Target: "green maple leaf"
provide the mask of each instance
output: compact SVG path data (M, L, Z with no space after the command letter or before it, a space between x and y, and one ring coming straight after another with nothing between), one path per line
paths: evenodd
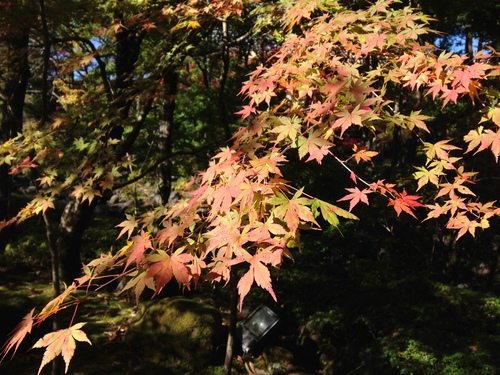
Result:
M351 213L339 207L318 199L314 199L312 202L311 208L314 215L316 217L320 215L329 223L337 228L340 223L338 216L353 220L358 220L358 217Z
M305 197L301 197L303 189L299 189L290 200L283 195L280 194L276 197L270 199L268 203L277 204L273 211L273 213L276 218L283 219L286 223L291 232L295 232L298 228L300 221L317 224L312 213L310 208L306 206L311 205L311 200Z

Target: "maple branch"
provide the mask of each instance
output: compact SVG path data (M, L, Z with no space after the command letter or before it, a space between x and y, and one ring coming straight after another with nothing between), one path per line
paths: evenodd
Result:
M371 188L372 186L372 184L368 183L368 182L361 178L351 169L347 166L345 162L332 153L330 152L331 155L347 170L352 174L356 176L356 178L368 187ZM393 200L394 199L396 198L392 192L388 190L387 191L387 192ZM381 194L384 195L385 197L385 194Z
M201 151L209 147L201 147L201 148L189 151L182 151L174 152L169 155L166 155L162 157L157 159L150 165L141 173L135 177L117 184L113 185L113 189L119 189L129 185L136 182L140 180L155 170L159 164L175 157L185 155L195 155Z
M78 311L79 303L77 303L76 302L75 307L72 317L70 321L69 326L72 326L73 324L74 318L75 320L77 309Z
M335 159L337 161L347 170L351 173L349 174L354 174L358 180L359 180L363 183L368 187L369 187L372 185L363 179L358 176L353 170L348 167L344 161L339 158L334 154L330 152L329 152Z

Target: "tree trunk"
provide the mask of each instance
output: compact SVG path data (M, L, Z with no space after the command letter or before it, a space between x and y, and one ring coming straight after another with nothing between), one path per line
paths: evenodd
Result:
M13 137L18 133L22 132L24 104L28 81L30 74L28 58L29 28L20 28L20 32L12 34L5 40L0 41L6 48L7 61L5 65L8 69L3 75L5 82L5 86L0 88L0 100L2 103L0 116L2 120L0 124L0 142L2 143ZM5 164L0 167L0 221L7 220L11 217L10 207L11 201L12 177L9 173L9 166ZM11 227L0 230L0 253L4 250L10 237Z
M228 29L227 20L223 18L222 23L222 64L221 73L219 81L218 99L219 107L220 119L225 135L226 141L230 139L231 135L231 132L229 124L229 119L227 111L225 92L229 70L230 58L229 54L228 39Z
M82 266L81 261L82 238L85 230L88 227L98 199L94 199L90 204L87 202L81 203L75 200L71 200L67 203L61 216L55 240L60 262L61 276L62 281L69 285L77 278L81 275Z
M223 375L229 375L231 374L233 355L236 330L237 317L238 301L237 278L237 272L233 270L231 272L231 278L229 282L230 286L231 299L230 304L230 318L228 335L226 347L226 352L225 357Z
M160 158L167 158L162 162L158 164L157 171L157 198L156 205L162 205L168 202L172 187L172 163L170 159L172 152L172 137L175 130L174 115L176 103L175 96L177 92L178 76L176 72L168 72L163 77L163 93L162 112L159 127L159 132L158 149Z
M469 59L473 59L471 58L474 56L473 45L473 34L470 32L466 32L465 37L465 51L464 51L469 57Z

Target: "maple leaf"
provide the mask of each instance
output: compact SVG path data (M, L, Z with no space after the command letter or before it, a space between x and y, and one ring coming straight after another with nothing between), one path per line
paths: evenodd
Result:
M359 104L350 113L346 108L334 114L338 117L335 121L332 127L335 129L340 127L341 131L340 135L342 135L350 126L354 124L362 126L362 120L361 115L366 113L368 111L359 109Z
M148 277L146 274L146 270L140 273L136 270L128 275L132 277L127 283L120 293L122 293L134 287L135 291L136 303L138 305L140 296L146 287L147 287L153 291L155 291L154 281L153 277Z
M435 80L430 86L430 87L425 95L428 96L426 95L432 94L433 101L435 99L437 95L441 92L443 86L441 81L439 80Z
M359 147L355 144L353 148L354 154L352 155L355 159L358 164L362 160L366 161L370 161L372 157L376 156L379 153L375 151L368 151L366 147Z
M242 310L243 300L250 290L253 283L255 281L257 285L269 292L275 301L278 301L272 287L270 272L267 266L262 261L268 264L269 260L267 252L259 252L253 256L250 262L250 268L240 279L237 285L238 291L240 298L239 309Z
M466 175L464 179L460 176L456 176L453 184L449 183L440 184L441 188L436 197L437 198L445 195L449 195L453 199L457 197L456 192L465 195L470 195L475 196L476 194L472 192L469 188L463 185L464 182L474 183L466 178Z
M177 223L173 223L169 220L164 223L165 228L159 231L156 237L160 245L164 244L168 246L174 243L174 242L178 237L182 237L185 230L184 226Z
M436 218L442 215L447 213L450 209L450 206L446 205L441 206L437 203L434 205L427 205L427 208L432 209L428 213L427 217L422 221L424 221L428 220L432 218Z
M422 111L412 111L408 117L409 125L408 123L408 127L411 131L413 128L413 126L415 126L429 133L431 133L430 132L426 125L424 121L429 119L433 117L419 114Z
M475 221L471 221L465 214L461 214L454 217L450 218L446 226L449 229L454 229L458 230L457 240L461 237L468 232L474 237L475 235L475 229L480 225Z
M56 313L64 301L70 294L76 290L76 284L73 282L70 286L66 288L64 292L47 303L38 316L42 316L46 317L51 315L54 313Z
M38 165L32 162L31 157L28 156L20 163L8 173L11 174L15 174L19 172L20 170L25 169L32 168L36 168L39 166Z
M297 136L300 132L302 124L300 119L297 115L291 118L285 116L277 117L277 121L281 124L270 130L271 133L277 133L278 135L276 141L278 143L287 138L294 142L297 140Z
M13 355L15 354L19 347L19 346L26 336L27 334L31 333L32 328L34 319L33 315L35 308L33 308L29 313L24 316L22 320L15 328L10 334L9 338L3 345L0 349L0 354L2 354L2 361L11 349L14 348Z
M361 191L358 187L354 187L356 188L347 188L345 189L351 193L336 201L350 201L349 213L359 202L362 202L368 205L369 205L368 196L366 195L373 192L373 191L369 189L365 189Z
M310 161L314 159L320 164L324 156L328 153L328 149L332 146L332 143L321 137L323 133L320 128L315 130L316 131L309 132L308 137L306 138L302 136L299 137L297 142L299 149L299 157L302 159L305 155L309 153L309 157L306 162Z
M442 140L433 144L428 142L424 142L424 149L426 153L427 158L431 160L437 157L437 158L445 160L449 160L449 156L448 152L452 150L460 150L460 148L456 146L448 144L451 140Z
M443 109L449 101L450 101L456 104L458 99L459 95L467 92L467 89L460 87L452 89L450 89L445 86L442 87L442 92L441 96L444 100L442 105Z
M273 209L273 215L277 218L284 220L291 232L296 232L299 226L300 220L310 223L314 223L317 224L309 207L307 207L311 202L309 198L301 197L303 189L299 189L291 199L287 199L284 195L280 195L269 200L269 203L278 205Z
M422 197L420 196L408 195L405 190L401 193L396 193L396 198L389 200L388 206L394 206L395 211L396 211L398 218L402 211L407 213L416 219L417 219L413 212L416 207L424 207L424 205L417 201Z
M255 107L249 105L245 105L241 111L235 112L235 114L239 114L241 115L241 119L244 120L252 114L252 113L255 114L257 110L256 109Z
M118 240L123 234L127 233L127 238L131 238L130 237L133 232L137 227L139 223L138 223L133 215L127 214L126 215L126 220L115 226L118 227L122 227L122 229L119 234L117 238Z
M143 230L137 235L131 238L132 242L127 251L129 254L125 266L126 270L130 264L134 261L138 266L145 251L152 248L152 244L149 238L149 234L146 234Z
M428 170L424 167L415 167L418 171L414 173L414 177L418 180L418 186L417 191L419 190L429 182L437 186L438 186L439 182L439 176L444 175L441 168L435 168Z
M33 348L41 348L46 347L38 373L39 374L45 365L54 359L58 355L62 354L65 364L65 373L67 373L69 364L74 354L76 346L76 341L91 343L87 336L81 329L86 323L82 322L74 325L66 329L59 330L55 332L49 333L44 336L33 345Z
M233 249L241 247L245 240L242 236L240 229L241 223L241 218L238 212L232 211L225 215L218 217L209 225L215 229L205 233L205 236L209 238L205 252L208 253L213 250L227 245L229 258L233 257L232 256Z
M464 140L470 144L465 152L469 152L478 147L478 148L475 154L489 147L495 158L495 160L498 164L498 159L500 155L500 128L496 132L490 129L488 129L483 132L483 127L481 126L476 130L471 130L465 137L464 135Z
M347 211L341 208L326 202L318 199L314 199L311 208L315 217L316 217L320 214L327 222L336 227L340 224L338 216L353 220L358 220L358 217Z
M155 294L158 294L167 283L174 277L180 283L189 289L190 289L189 278L190 277L189 270L185 264L195 259L192 255L182 252L186 249L182 247L172 254L170 255L162 250L158 250L157 253L149 256L148 261L152 262L146 273L146 277L154 277L156 286L155 290Z
M500 107L497 107L493 108L489 108L487 117L495 123L495 125L499 126L500 128Z
M38 195L34 198L33 203L37 204L34 208L34 212L35 214L39 214L41 212L46 213L47 209L51 208L53 209L55 208L54 203L54 198L50 197L46 199L40 195Z
M220 214L228 212L232 204L233 204L234 198L238 197L241 192L239 185L244 179L244 173L240 173L238 178L229 181L227 185L218 185L215 190L212 194L213 201L211 206L211 210L210 217L214 217Z

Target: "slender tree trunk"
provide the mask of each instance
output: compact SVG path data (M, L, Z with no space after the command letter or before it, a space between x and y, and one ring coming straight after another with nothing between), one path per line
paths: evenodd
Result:
M172 163L170 159L172 152L172 138L176 128L174 120L174 115L176 104L175 96L177 92L178 80L178 76L176 72L169 72L163 76L163 93L162 112L159 127L159 132L158 149L160 156L168 158L157 166L157 184L158 196L156 204L161 205L167 203L172 189Z
M81 254L83 233L90 223L97 202L96 198L90 204L87 202L81 203L75 200L71 200L67 203L61 216L55 240L57 249L59 253L61 276L62 281L68 285L72 283L74 279L80 277L82 266L80 256Z
M470 59L474 56L473 45L473 34L470 32L466 32L465 45L465 54L467 54L468 55Z
M52 229L52 225L46 212L44 212L43 217L45 225L47 241L51 256L51 270L53 293L53 297L55 298L59 296L61 292L60 280L59 271L59 263L57 247L55 244L54 237ZM62 363L60 357L56 357L52 363L52 375L57 375L62 374ZM55 313L52 319L52 328L54 332L60 329L59 320L59 315Z
M42 75L42 110L40 122L40 125L42 125L48 120L49 114L49 79L48 74L49 68L50 54L51 44L49 32L47 22L45 10L45 4L44 0L39 0L40 12L40 17L42 22L43 38L43 46L44 44L42 60L43 58Z
M237 275L233 268L231 271L230 288L231 297L230 306L230 318L228 335L226 347L226 351L224 365L224 375L230 375L231 373L233 356L236 330L237 316L238 302L237 279Z
M227 110L225 93L225 89L227 81L229 70L230 58L229 53L228 38L228 30L227 23L226 19L222 19L222 38L223 36L222 45L222 66L221 73L219 81L218 100L219 106L220 120L225 134L226 140L229 140L231 136L231 133L229 125L229 120Z

